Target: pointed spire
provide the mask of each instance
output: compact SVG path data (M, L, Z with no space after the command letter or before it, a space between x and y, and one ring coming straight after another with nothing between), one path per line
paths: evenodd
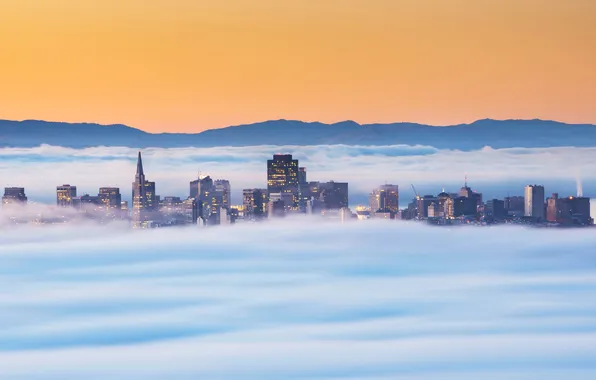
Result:
M465 182L464 187L467 188L468 186L468 177L466 172L465 175Z
M138 154L137 169L137 170L136 174L140 176L140 175L144 175L142 163L141 153L139 150Z

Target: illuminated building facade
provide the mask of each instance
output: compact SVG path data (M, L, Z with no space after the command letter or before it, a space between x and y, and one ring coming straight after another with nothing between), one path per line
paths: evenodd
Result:
M61 186L57 186L56 192L57 196L57 206L62 207L69 207L73 206L74 200L77 195L77 190L76 186L72 186L68 184L65 184Z
M298 210L299 186L299 169L298 160L292 158L292 155L286 154L275 154L272 159L267 161L267 189L269 194L276 193L287 193L292 195L291 201L284 206L288 209L293 210Z
M524 200L524 216L532 218L536 220L545 220L545 196L544 187L541 185L528 185L525 187Z
M375 213L379 211L388 212L392 213L394 215L398 212L399 208L399 194L398 185L385 184L373 190L369 197L369 203L371 212Z
M98 195L100 199L103 206L107 209L117 209L121 207L121 196L119 188L115 187L100 187Z

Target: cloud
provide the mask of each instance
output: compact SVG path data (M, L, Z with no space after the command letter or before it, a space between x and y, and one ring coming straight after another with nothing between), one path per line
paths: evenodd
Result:
M203 229L187 228L139 231L113 227L65 226L38 227L24 226L0 231L0 317L0 365L3 379L238 379L473 379L477 378L554 379L569 376L583 380L596 376L593 353L596 348L596 300L596 264L591 256L596 240L592 230L538 230L510 227L488 228L442 228L402 222L374 221L342 224L311 219L299 219Z
M352 201L356 203L366 202L366 195L374 187L386 182L400 184L404 202L413 197L409 184L415 184L419 192L437 194L443 186L449 191L458 191L466 172L473 187L484 192L487 197L523 194L523 186L528 183L544 183L547 187L547 193L556 191L564 195L575 195L577 173L581 172L586 196L592 195L596 182L591 165L596 159L596 148L576 148L570 147L539 149L518 148L506 149L487 148L470 152L443 150L425 146L355 146L334 145L330 146L262 146L256 147L178 148L172 149L152 148L143 150L145 169L148 179L157 182L157 192L161 195L188 196L189 181L195 179L199 170L216 178L230 179L232 185L234 202L240 202L240 189L266 186L266 162L275 152L291 153L307 168L309 180L349 181ZM80 193L96 194L100 186L119 186L124 199L129 199L135 170L136 149L123 147L97 147L80 150L53 146L42 146L34 148L0 148L0 176L5 186L24 186L30 199L45 202L54 201L55 186L65 183L77 185Z

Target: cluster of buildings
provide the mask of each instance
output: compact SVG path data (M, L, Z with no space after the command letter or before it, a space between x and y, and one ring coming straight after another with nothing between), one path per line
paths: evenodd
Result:
M582 196L580 188L577 196L559 197L556 193L547 199L542 185L527 185L523 196L509 196L503 199L491 199L484 201L482 195L469 187L466 179L459 192L450 193L443 190L439 194L420 196L412 184L412 189L416 195L406 208L400 208L398 185L389 184L381 185L369 194L369 206L358 206L353 213L349 207L348 183L331 181L324 182L307 180L307 169L289 154L275 154L267 163L267 187L244 189L242 193L242 205L231 205L231 186L229 181L200 175L189 183L189 195L184 198L173 196L160 197L156 192L156 184L146 178L141 155L139 151L134 181L132 185L132 202L123 201L119 187L101 187L97 195L84 194L78 197L76 186L65 184L56 187L56 210L68 210L72 212L57 213L45 219L53 223L71 221L74 215L106 222L117 220L128 220L134 228L148 228L195 224L202 226L227 224L283 217L293 214L315 214L343 221L350 219L379 219L422 220L435 225L510 223L541 225L582 226L593 225L593 220L590 214L590 199ZM3 207L28 203L24 188L7 187L2 198ZM44 218L39 216L38 220L43 222Z
M407 208L399 209L399 193L397 185L384 185L372 191L369 198L369 207L358 207L356 211L357 218L363 219L374 218L410 220L424 220L431 224L439 225L517 223L544 226L587 226L593 224L593 219L590 214L590 198L582 196L581 187L577 196L559 197L558 193L553 193L551 197L545 198L544 185L526 185L523 196L509 196L503 199L490 199L483 202L483 195L469 188L466 177L464 185L458 192L450 193L443 191L436 195L428 195L420 196L412 184L412 188L416 196Z

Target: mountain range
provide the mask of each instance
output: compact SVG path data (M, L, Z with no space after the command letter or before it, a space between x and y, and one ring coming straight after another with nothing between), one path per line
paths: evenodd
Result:
M45 144L76 148L99 146L124 146L140 148L155 147L204 147L225 146L346 144L351 145L393 145L397 144L434 146L443 149L475 150L488 146L495 148L572 146L581 147L596 147L596 124L571 124L537 119L529 120L503 120L483 119L472 123L447 126L433 126L413 123L361 124L351 121L329 124L288 120L276 120L209 130L198 133L150 133L124 125L104 125L88 123L70 123L29 120L20 121L0 120L0 147L33 147Z

